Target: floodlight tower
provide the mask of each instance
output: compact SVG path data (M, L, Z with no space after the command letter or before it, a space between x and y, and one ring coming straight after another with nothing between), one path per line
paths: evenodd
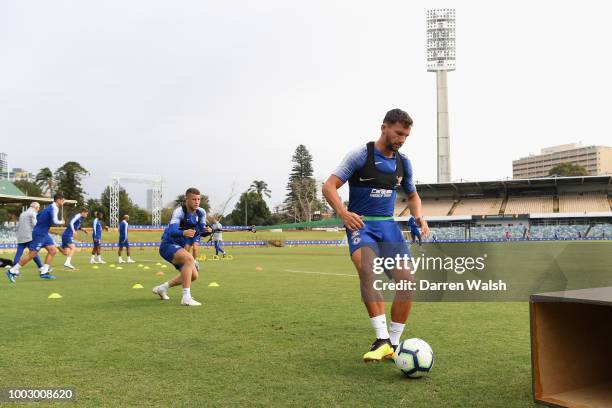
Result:
M450 144L448 114L447 75L447 71L455 71L455 9L433 9L427 11L427 71L436 72L437 92L437 182L451 182L450 159Z
M119 223L119 196L121 188L121 184L127 182L148 184L153 189L152 210L152 226L161 226L161 213L163 198L163 180L161 176L144 174L120 173L113 173L110 188L110 226L114 228L118 227Z

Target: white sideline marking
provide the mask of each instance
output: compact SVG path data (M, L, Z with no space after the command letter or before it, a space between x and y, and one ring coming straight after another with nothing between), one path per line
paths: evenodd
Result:
M296 270L286 269L283 271L293 273L315 274L323 275L342 276L352 277L356 277L359 275L353 274L332 273L325 272L309 271L302 271Z

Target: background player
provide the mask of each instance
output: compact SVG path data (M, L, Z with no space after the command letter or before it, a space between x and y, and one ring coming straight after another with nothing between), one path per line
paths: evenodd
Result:
M407 222L410 230L411 239L411 243L415 245L416 239L418 239L419 246L422 246L421 233L421 232L417 224L414 216L411 216Z
M153 288L153 293L159 295L162 300L169 300L167 292L170 287L182 285L183 290L181 304L188 306L201 306L201 303L192 298L190 290L191 283L199 277L194 258L188 250L197 235L205 235L211 232L210 228L206 226L206 211L199 207L201 198L200 190L193 188L188 188L185 194L185 204L175 209L169 224L164 231L159 251L160 255L181 272L171 280Z
M46 248L47 252L44 265L40 269L40 278L45 279L53 279L57 278L49 273L51 263L57 251L54 240L49 233L50 227L55 224L58 225L64 224L64 220L58 220L59 208L63 206L64 200L63 194L58 192L53 196L54 202L43 210L37 215L37 222L32 231L32 239L28 246L29 251L27 255L21 258L21 260L11 268L8 272L9 279L14 283L14 278L20 275L19 270L35 257L42 248Z
M38 202L32 202L27 210L21 213L19 217L17 236L17 240L18 246L11 266L19 262L24 251L32 240L32 232L37 222L37 213L39 212L40 206ZM40 271L43 265L38 255L33 258ZM7 271L8 278L13 282L14 280Z
M74 242L74 236L78 230L82 230L82 225L83 221L87 218L88 214L88 209L81 209L81 211L73 216L71 220L62 235L62 242L60 250L67 258L63 266L70 269L75 269L71 262L72 257L76 250L76 246Z
M223 243L222 237L223 227L221 223L216 219L212 219L213 223L211 226L212 230L212 234L211 238L215 249L216 255L218 256L220 251L223 255L225 258L226 252L222 248L222 241Z
M92 253L90 261L91 264L98 263L103 264L107 263L101 258L101 247L102 229L102 225L101 221L104 217L104 213L100 211L95 213L95 217L92 224L92 234L93 246Z
M398 152L410 133L413 122L407 113L398 109L393 109L387 113L381 126L381 134L376 142L371 142L349 153L325 183L323 193L329 204L343 221L346 228L351 258L359 274L362 298L367 309L376 338L369 351L364 356L364 361L378 361L391 356L401 337L411 306L411 294L407 291L396 291L391 310L391 322L389 331L386 321L384 300L380 292L374 289L374 275L372 271L373 257L411 256L399 228L392 218L397 188L401 186L408 196L408 206L417 223L423 230L425 236L428 232L428 227L421 215L421 202L414 184L411 164L407 157ZM337 191L347 180L349 184L349 207L345 208ZM394 269L389 272L396 281L411 279L410 269Z
M128 231L129 225L128 223L129 219L129 215L125 214L119 226L118 254L118 263L122 263L126 262L122 258L122 250L125 246L127 257L127 263L132 263L136 262L131 258L130 250L130 246L128 238Z

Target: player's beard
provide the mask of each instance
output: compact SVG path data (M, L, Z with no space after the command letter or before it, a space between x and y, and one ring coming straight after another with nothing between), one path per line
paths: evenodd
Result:
M393 143L389 142L387 142L386 145L387 149L388 149L394 152L398 152L398 151L401 146L396 147Z

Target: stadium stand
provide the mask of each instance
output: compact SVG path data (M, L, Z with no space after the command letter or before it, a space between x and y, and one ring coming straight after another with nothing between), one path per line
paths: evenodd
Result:
M519 214L542 213L553 213L553 195L549 196L543 196L527 197L513 196L509 197L505 209L504 214Z
M426 199L422 201L423 212L425 216L446 216L449 212L454 204L454 200L450 199Z
M509 232L511 238L522 238L524 229L525 227L521 225L505 226L490 226L483 225L479 226L474 226L470 228L470 235L471 239L480 240L490 240L505 239L506 235L506 232Z
M605 212L611 210L608 200L607 194L600 192L585 192L583 193L565 193L559 195L559 212L564 213L589 212Z
M476 214L481 215L498 215L504 198L466 198L461 200L450 215L472 215Z

